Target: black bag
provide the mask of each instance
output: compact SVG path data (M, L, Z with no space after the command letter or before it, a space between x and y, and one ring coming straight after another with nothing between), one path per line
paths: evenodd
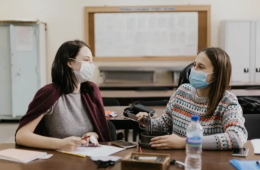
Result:
M154 116L155 112L154 110L141 104L138 102L135 103L131 106L124 109L123 115L126 117L130 117L129 116L128 114L130 113L136 115L140 112L152 113L151 114L151 116Z
M185 83L189 83L189 77L192 66L193 68L194 62L192 62L192 63L185 67L180 73L178 84L178 87L181 85Z
M259 99L252 97L238 97L238 101L242 108L244 113L260 112L260 99Z

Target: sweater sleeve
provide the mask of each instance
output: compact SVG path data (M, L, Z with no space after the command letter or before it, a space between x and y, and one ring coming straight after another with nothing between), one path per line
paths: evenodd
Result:
M172 104L176 96L176 91L170 98L170 99L167 105L163 115L162 116L152 120L152 129L156 131L164 131L170 133L172 132L173 120L172 116L172 112L173 104Z
M202 145L203 149L218 150L224 150L236 148L241 148L246 143L247 139L248 136L247 131L244 125L245 120L243 116L243 113L241 107L237 101L235 102L231 102L227 107L224 112L222 119L222 125L225 132L226 133L222 133L214 135L204 136L202 141Z

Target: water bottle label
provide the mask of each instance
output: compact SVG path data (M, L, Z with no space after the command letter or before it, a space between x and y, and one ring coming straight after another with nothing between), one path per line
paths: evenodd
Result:
M186 141L186 142L188 146L193 147L201 147L202 142L202 138L198 136L194 136L189 138L187 136Z

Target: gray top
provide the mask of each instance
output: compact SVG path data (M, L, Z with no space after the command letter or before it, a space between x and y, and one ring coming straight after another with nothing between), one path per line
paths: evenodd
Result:
M51 137L60 138L64 138L72 136L82 137L85 133L92 132L93 132L93 126L88 113L87 112L84 103L82 102L81 95L80 93L71 93L66 95L62 95L55 103L47 112L44 117L46 127Z
M194 100L199 103L203 103L207 104L208 102L208 97L199 97L196 90L192 85L191 88L191 93Z

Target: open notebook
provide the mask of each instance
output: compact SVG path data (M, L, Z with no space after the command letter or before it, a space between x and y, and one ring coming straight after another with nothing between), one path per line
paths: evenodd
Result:
M27 163L36 159L41 158L47 155L47 153L45 152L30 151L26 150L14 149L7 149L5 150L1 150L0 153L0 159L11 161L23 163Z

